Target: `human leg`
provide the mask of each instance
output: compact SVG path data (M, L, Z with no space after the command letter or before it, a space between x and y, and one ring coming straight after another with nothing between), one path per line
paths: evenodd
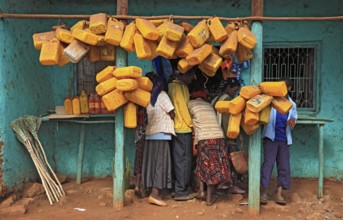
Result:
M290 188L290 159L289 155L290 155L289 149L289 145L286 144L288 143L279 143L279 150L278 152L276 162L277 160L277 171L278 169L277 186L278 184L277 192L275 200L276 203L282 205L286 205L286 201L282 195L283 188L289 190Z
M191 199L195 197L190 198L189 195L188 188L190 185L191 174L192 164L192 138L191 133L177 133L177 137L173 137L173 147L172 151L174 160L173 162L174 174L175 174L174 178L175 182L174 186L175 194L175 200L186 200Z

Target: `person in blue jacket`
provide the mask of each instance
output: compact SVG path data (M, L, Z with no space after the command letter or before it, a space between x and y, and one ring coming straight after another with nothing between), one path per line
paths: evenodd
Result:
M262 134L264 149L264 159L261 170L261 183L262 187L261 204L268 204L268 189L275 160L277 165L277 191L275 199L276 204L286 205L286 201L282 195L282 189L289 190L290 188L290 152L289 147L292 143L291 129L293 129L296 123L298 117L297 114L296 105L288 94L286 96L293 106L289 112L283 115L273 108L271 110L269 123L265 126ZM279 81L285 81L289 93L294 83L288 78L285 78Z

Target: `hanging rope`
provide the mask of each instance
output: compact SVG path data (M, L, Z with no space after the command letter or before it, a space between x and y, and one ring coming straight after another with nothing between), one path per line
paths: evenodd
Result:
M220 20L225 21L250 20L271 21L328 21L343 20L343 16L321 17L275 17L253 16L248 17L232 18L218 17ZM72 15L50 14L12 14L0 13L0 18L33 18L58 19L88 19L91 15ZM138 18L149 19L147 20L156 19L169 19L172 17L175 21L175 19L184 20L199 20L208 19L213 16L182 16L172 15L150 16L142 16L120 15L108 15L108 17L112 17L117 19L128 20L133 20Z

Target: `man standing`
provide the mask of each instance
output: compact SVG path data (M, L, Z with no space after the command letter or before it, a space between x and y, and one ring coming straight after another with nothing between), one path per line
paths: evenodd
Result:
M187 106L189 99L189 91L187 87L190 83L195 77L195 73L192 71L184 74L181 74L177 72L175 74L175 79L168 86L168 94L175 108L175 113L174 124L175 128L176 136L173 136L172 143L172 149L173 161L175 180L174 186L175 194L175 201L184 201L192 199L196 196L190 192L190 185L192 170L192 120Z
M277 193L275 199L275 203L282 205L286 205L286 200L282 196L282 189L290 190L290 154L289 147L292 143L291 129L295 126L297 118L296 104L293 101L287 94L286 97L291 102L293 106L289 112L284 115L278 112L273 108L271 110L269 123L265 126L262 134L264 146L264 161L262 165L261 174L262 193L261 198L261 204L268 204L268 189L272 173L273 167L276 160L277 165ZM293 84L289 78L280 80L286 82L287 87L289 93Z

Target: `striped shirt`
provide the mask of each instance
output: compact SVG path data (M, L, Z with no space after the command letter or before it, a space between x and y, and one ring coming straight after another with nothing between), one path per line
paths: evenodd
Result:
M209 103L200 98L198 98L188 102L188 106L192 119L193 123L193 127L195 134L194 144L197 144L199 140L204 140L224 138L224 135L222 130L216 118L216 114L214 109L212 105Z

